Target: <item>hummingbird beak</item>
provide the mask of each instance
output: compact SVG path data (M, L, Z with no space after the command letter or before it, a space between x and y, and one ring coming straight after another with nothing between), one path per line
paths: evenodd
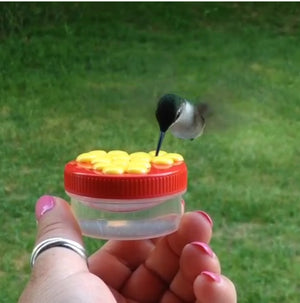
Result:
M160 135L157 147L155 156L158 156L162 143L163 140L165 135L165 132L162 132L161 130Z

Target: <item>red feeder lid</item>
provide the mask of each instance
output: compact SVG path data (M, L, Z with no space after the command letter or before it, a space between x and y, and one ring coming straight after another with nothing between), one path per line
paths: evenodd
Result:
M147 174L129 174L127 173L119 175L104 174L104 173L93 170L75 161L72 161L66 164L64 174L64 180L65 190L70 193L81 196L106 199L136 199L155 198L161 196L167 196L177 194L186 190L187 186L187 168L185 163L181 162L175 165L165 168L153 165Z

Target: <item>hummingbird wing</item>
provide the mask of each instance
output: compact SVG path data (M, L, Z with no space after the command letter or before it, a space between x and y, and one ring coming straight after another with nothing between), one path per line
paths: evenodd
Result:
M210 108L207 103L200 103L196 105L197 110L200 115L205 119L205 117L207 117L210 111Z
M205 119L213 114L213 110L212 110L211 106L206 103L198 103L196 106L198 111L203 118Z

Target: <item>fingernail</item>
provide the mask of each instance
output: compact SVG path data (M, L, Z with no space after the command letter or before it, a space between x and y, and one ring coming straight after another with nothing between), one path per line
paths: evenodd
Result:
M36 219L39 220L46 212L50 210L55 206L55 202L53 197L48 195L45 195L40 198L39 199L36 204L35 211Z
M203 252L211 257L215 256L214 255L213 251L212 250L209 245L205 244L207 243L199 242L195 242L197 241L191 243L191 244L198 248L200 248L202 252Z
M221 276L218 274L212 272L206 271L200 272L202 273L200 274L204 276L213 282L217 282L217 283L221 282Z
M206 212L202 211L197 211L197 213L201 214L209 223L211 226L212 228L213 226L213 220L211 218Z

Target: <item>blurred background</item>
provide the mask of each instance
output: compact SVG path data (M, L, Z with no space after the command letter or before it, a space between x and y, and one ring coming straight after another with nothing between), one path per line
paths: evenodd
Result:
M30 274L29 257L34 244L36 224L34 214L35 201L43 194L59 195L67 199L63 186L63 172L65 163L73 159L80 153L94 149L122 149L130 152L155 150L159 132L154 114L157 100L162 94L170 92L179 94L193 102L207 102L211 109L204 135L193 142L177 139L167 133L162 149L181 153L185 158L189 171L189 187L185 197L187 210L205 210L214 218L214 235L211 245L220 258L224 273L236 283L240 302L298 303L300 287L300 206L299 202L300 158L300 3L0 3L0 156L1 166L0 189L0 263L1 302L16 302ZM100 247L104 241L92 239L84 239L89 253Z

